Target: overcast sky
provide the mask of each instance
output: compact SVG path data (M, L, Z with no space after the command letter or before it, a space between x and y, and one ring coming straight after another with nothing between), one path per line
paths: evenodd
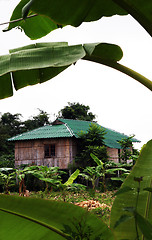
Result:
M23 88L15 93L14 96L0 101L0 113L9 112L13 114L17 113L21 113L24 120L34 115L38 114L38 108L43 110L50 114L52 120L54 120L59 111L70 102L78 102L85 105L89 105L92 112L97 115L96 119L100 125L104 126L128 135L135 134L135 137L142 142L135 147L139 148L145 143L152 138L152 112L151 107L152 99L152 95L151 91L133 79L117 71L100 64L80 60L76 65L69 68L53 79L45 83ZM54 31L45 37L35 41L28 39L22 31L16 29L5 33L1 31L8 25L0 26L0 55L7 54L9 49L15 48L37 42L49 42L65 41L72 45L81 43L98 42L104 42L118 44L122 49L125 57L119 62L142 74L146 77L152 80L152 42L151 38L146 32L134 19L129 16L120 17L116 16L111 18L104 18L95 22L82 24L79 28L74 28L69 26ZM0 0L0 23L8 21L14 8L19 1L17 0Z

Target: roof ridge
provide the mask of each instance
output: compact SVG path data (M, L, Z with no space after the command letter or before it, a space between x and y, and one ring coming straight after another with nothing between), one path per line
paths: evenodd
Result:
M62 118L58 118L58 120L64 120L77 121L89 122L93 123L97 123L98 122L92 121L90 121L78 119L74 119Z
M71 135L71 136L75 136L74 132L73 131L68 125L69 124L65 123L64 124L67 128Z

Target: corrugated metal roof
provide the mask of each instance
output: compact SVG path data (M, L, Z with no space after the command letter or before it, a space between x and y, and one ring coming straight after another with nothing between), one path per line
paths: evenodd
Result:
M70 137L74 137L78 138L79 137L78 133L82 131L87 132L92 122L79 120L63 119L58 119L51 124L53 125L48 125L38 128L34 130L30 131L24 133L8 139L10 141L20 141L25 140L40 139ZM121 148L118 142L120 140L123 138L128 137L128 136L107 128L101 126L105 131L106 131L105 138L104 143L105 141L105 145L111 148L116 148L120 149ZM140 142L135 138L131 141L136 142ZM99 124L95 123L99 126Z
M12 141L16 141L27 140L38 139L53 138L70 137L71 137L71 134L65 124L61 125L48 125L35 129L31 131L26 132L16 136L9 139L7 140Z

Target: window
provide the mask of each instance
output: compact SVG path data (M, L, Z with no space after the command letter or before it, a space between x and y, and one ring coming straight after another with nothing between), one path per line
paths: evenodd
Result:
M47 157L54 157L55 155L55 144L46 144L48 145L44 145L44 156Z

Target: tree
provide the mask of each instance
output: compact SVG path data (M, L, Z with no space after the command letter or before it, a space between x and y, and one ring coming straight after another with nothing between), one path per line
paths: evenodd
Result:
M119 155L120 161L127 163L127 160L134 160L134 155L137 155L138 157L139 154L137 150L135 149L134 148L132 142L132 138L135 136L130 136L126 138L124 138L118 141L119 145L120 144L122 150L121 151Z
M29 119L23 122L24 127L24 131L27 131L32 130L36 128L41 127L45 125L50 123L49 120L49 114L46 112L42 110L38 109L39 110L39 114L35 116L32 116L32 119Z
M87 166L93 166L96 164L90 155L92 153L95 155L104 162L108 159L107 150L104 143L104 136L106 133L104 129L98 125L94 123L93 122L90 126L90 127L87 132L83 132L83 131L79 133L80 140L78 144L78 152L75 158L75 161L77 165L83 168L84 168Z
M16 114L12 114L8 112L3 114L1 114L0 123L0 166L3 167L14 167L14 144L13 142L9 142L8 139L12 137L22 133L45 125L45 124L49 124L49 114L44 111L39 109L39 114L35 116L32 117L32 119L28 119L25 121L21 121L21 114L17 113Z
M78 103L70 103L69 101L68 106L67 106L60 110L59 113L58 117L68 119L74 119L79 120L77 119L81 120L92 121L95 119L95 115L91 112L89 112L90 108L89 106L86 106L82 104Z
M14 150L14 144L7 141L7 139L16 135L22 133L22 123L20 119L21 115L22 114L16 113L18 114L13 114L6 112L8 113L1 114L0 123L0 143L1 141L0 148L0 156L5 155L13 154Z

